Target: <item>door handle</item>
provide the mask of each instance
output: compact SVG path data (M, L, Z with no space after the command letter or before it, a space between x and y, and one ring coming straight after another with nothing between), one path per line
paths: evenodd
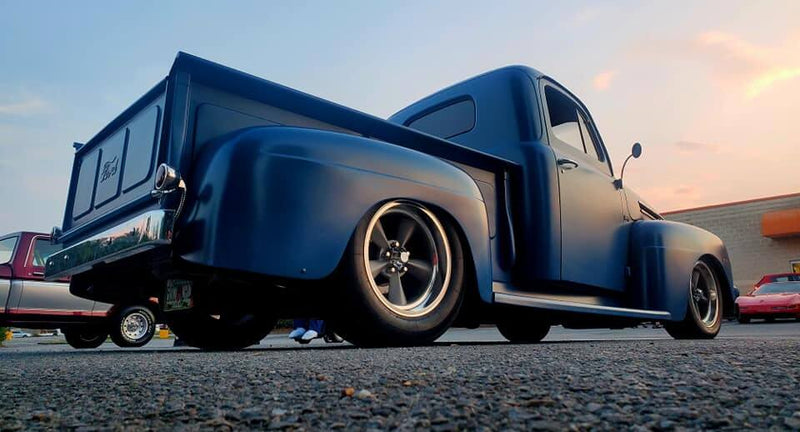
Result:
M44 272L42 271L33 271L32 274L34 276L44 276Z
M557 164L563 169L565 170L569 170L574 168L578 168L579 164L573 160L566 158L561 158L557 160Z

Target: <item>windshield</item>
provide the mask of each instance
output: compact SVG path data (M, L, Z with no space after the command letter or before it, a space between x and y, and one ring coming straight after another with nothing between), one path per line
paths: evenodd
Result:
M0 264L4 264L9 262L13 256L14 251L17 241L17 237L12 237L0 241Z
M779 283L774 283L766 284L759 288L754 294L755 296L771 294L790 293L800 293L800 282L781 282Z

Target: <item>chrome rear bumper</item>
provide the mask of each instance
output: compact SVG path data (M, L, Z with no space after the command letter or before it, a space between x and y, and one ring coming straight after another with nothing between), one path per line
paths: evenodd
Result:
M51 255L47 259L45 271L45 280L52 280L84 272L99 263L108 263L152 249L158 246L171 244L173 226L176 212L172 210L153 210L140 215L70 247Z

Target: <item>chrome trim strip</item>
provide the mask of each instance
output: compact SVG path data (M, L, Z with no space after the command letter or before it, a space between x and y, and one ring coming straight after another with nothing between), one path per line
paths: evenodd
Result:
M629 317L650 319L667 320L671 320L671 313L664 311L655 311L587 304L567 301L555 300L539 298L525 295L518 295L502 293L494 293L494 302L506 304L572 312L588 313Z
M171 244L175 214L175 210L155 210L147 212L70 247L49 256L45 270L45 280L52 280L83 272L101 262L108 263L163 245Z

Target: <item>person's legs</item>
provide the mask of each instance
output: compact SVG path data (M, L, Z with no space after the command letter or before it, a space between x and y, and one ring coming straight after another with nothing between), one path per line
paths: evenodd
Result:
M302 337L306 333L310 323L308 319L295 319L293 323L294 329L290 332L288 337L291 339L298 339Z
M303 341L310 341L314 339L318 338L323 334L324 320L315 320L311 319L313 320L309 320L308 326L308 330L304 333L300 339Z

